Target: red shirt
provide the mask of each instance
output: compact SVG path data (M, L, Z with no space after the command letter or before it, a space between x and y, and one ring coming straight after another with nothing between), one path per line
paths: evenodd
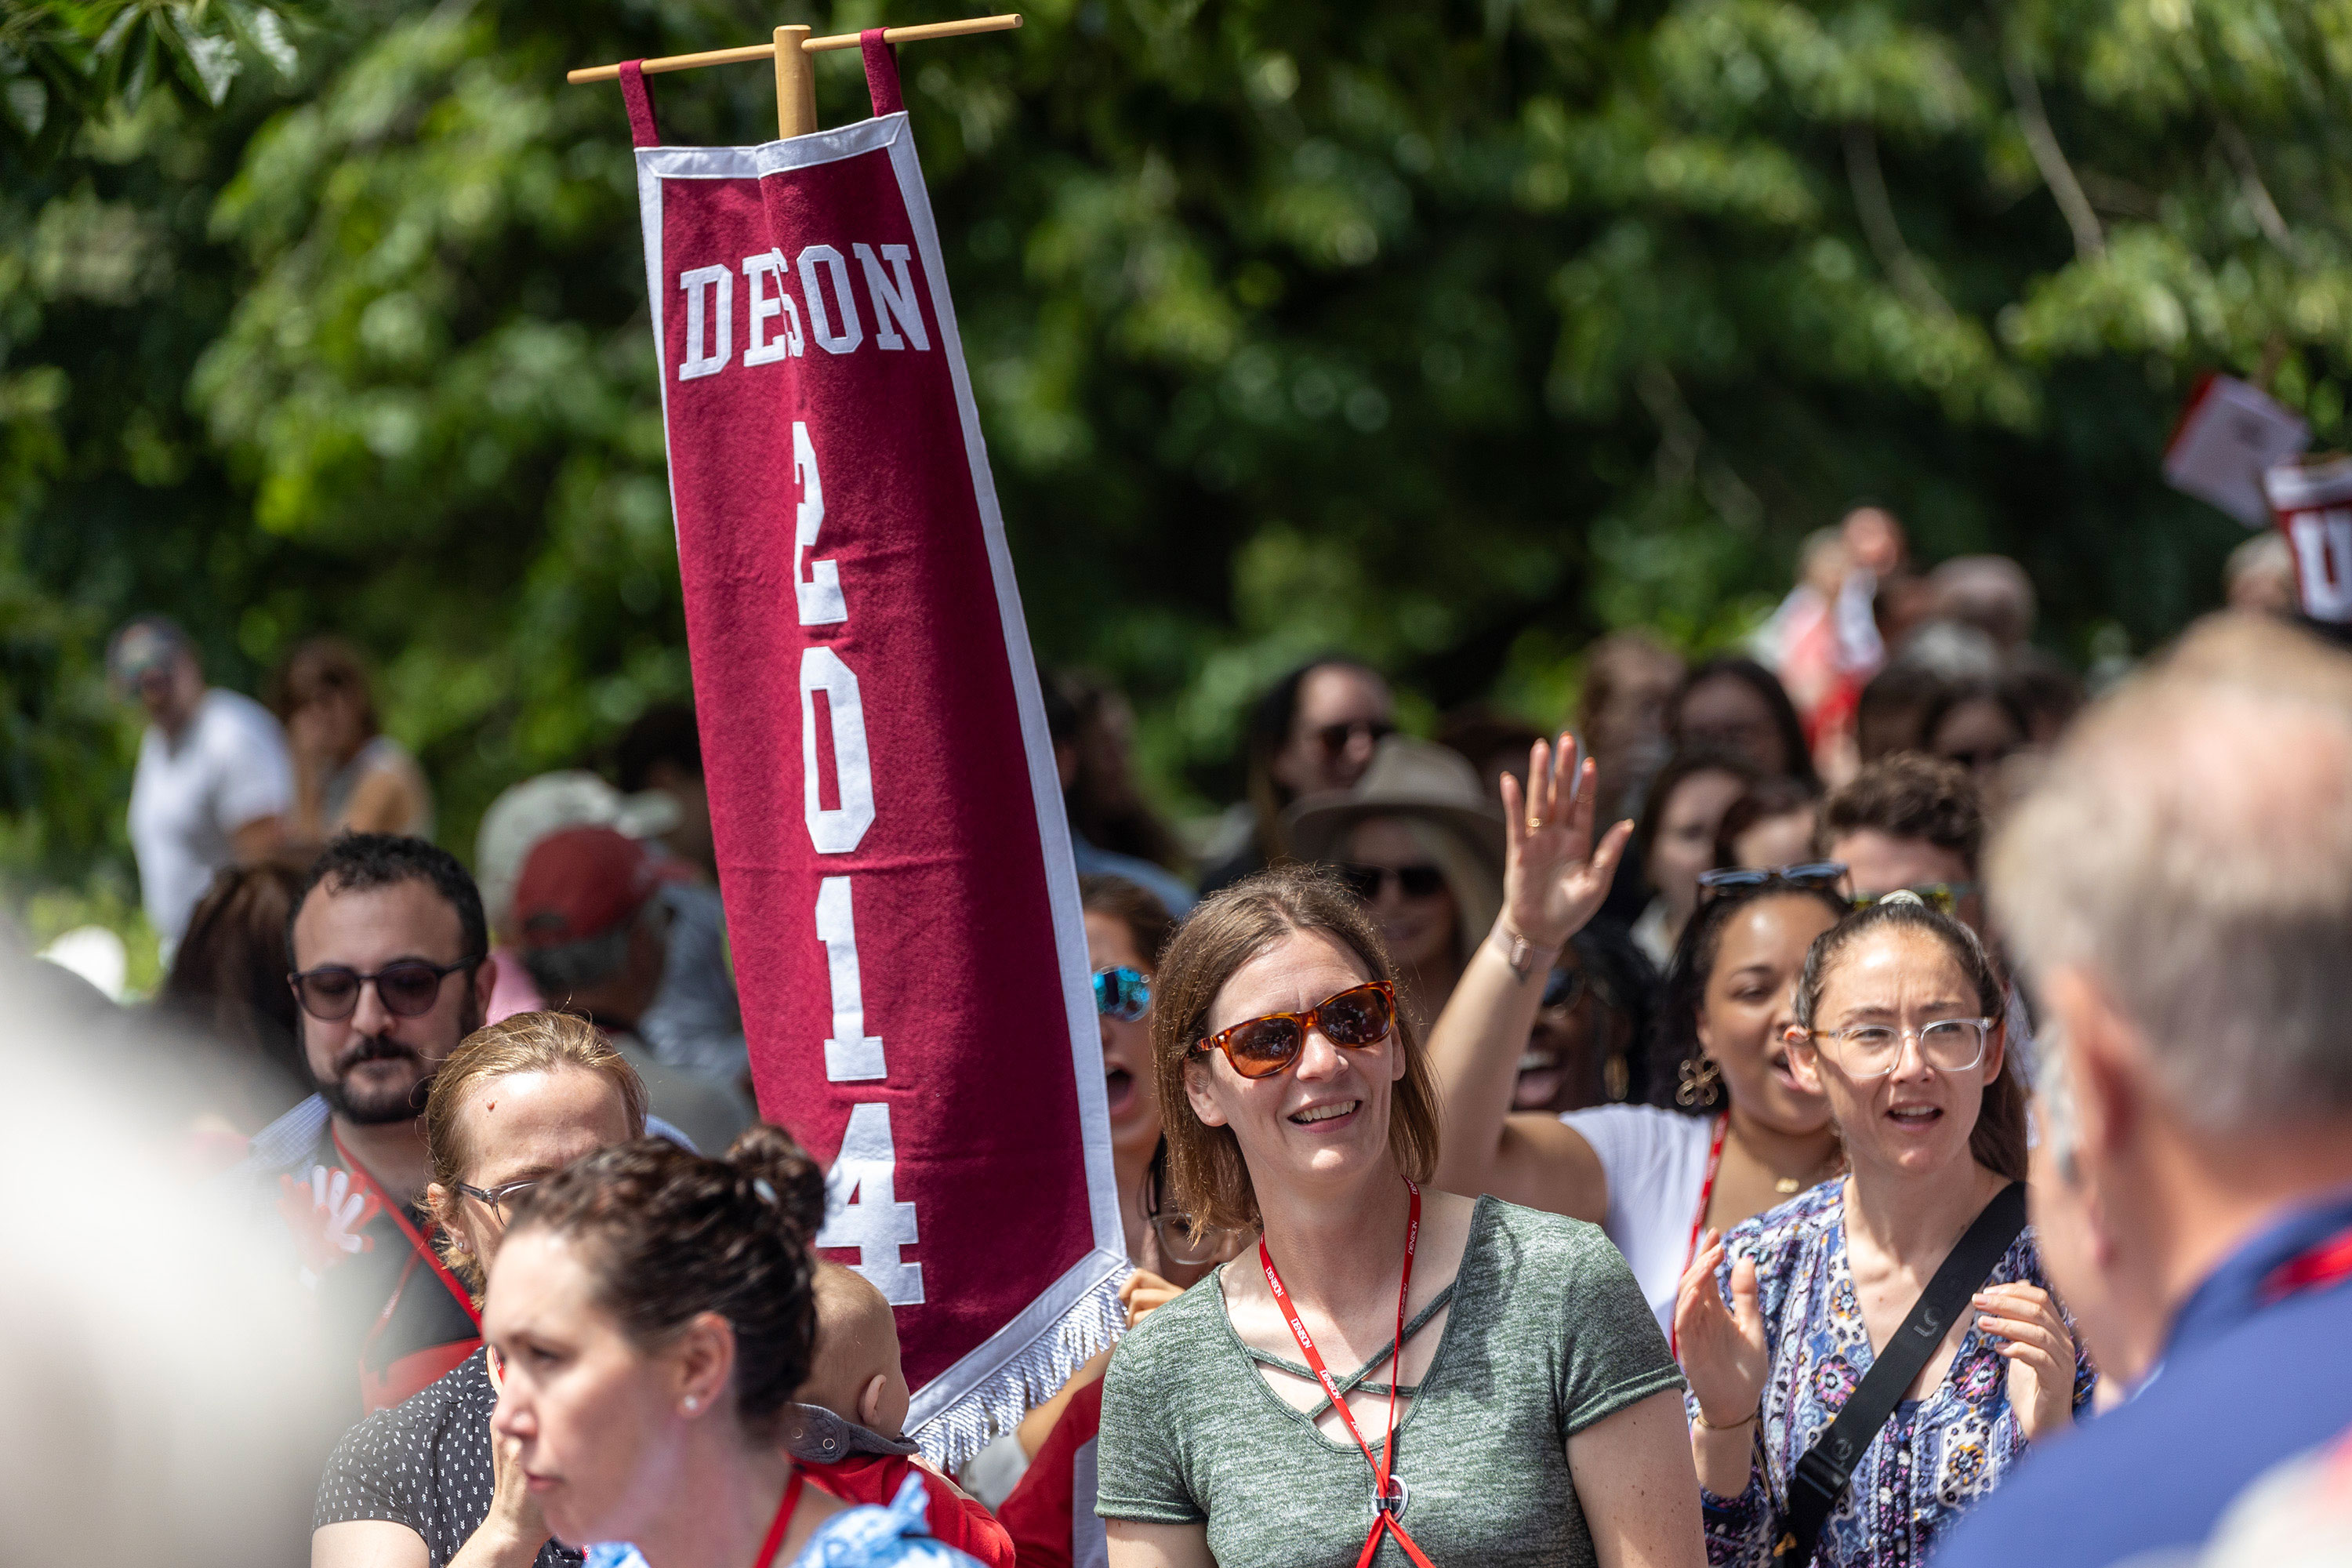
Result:
M925 1518L933 1538L975 1559L986 1568L1014 1568L1014 1548L1005 1528L978 1501L961 1496L932 1471L922 1471L929 1500ZM891 1455L859 1455L831 1465L802 1465L812 1483L845 1503L887 1507L909 1473L917 1468L911 1458Z
M1001 1508L1002 1526L1010 1535L1021 1568L1072 1568L1075 1560L1102 1562L1105 1526L1094 1509L1094 1449L1101 1421L1102 1379L1097 1377L1076 1391L1032 1463ZM1084 1469L1087 1494L1082 1513L1077 1506L1078 1473ZM1082 1532L1097 1549L1079 1554L1076 1542Z

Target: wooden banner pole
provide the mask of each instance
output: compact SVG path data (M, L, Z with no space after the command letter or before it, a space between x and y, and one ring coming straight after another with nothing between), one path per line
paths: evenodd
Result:
M780 139L789 139L815 132L818 126L814 93L814 73L805 45L813 29L805 24L775 27L772 45Z
M859 47L860 35L854 33L817 37L807 37L811 29L805 26L776 28L776 41L761 45L646 59L641 68L649 75L779 57L778 44L787 33L800 35L799 49L803 55ZM885 29L884 40L892 45L1016 29L1024 24L1021 14L1003 14L990 16ZM620 68L614 64L569 70L565 79L573 84L616 80ZM778 58L780 85L787 64Z

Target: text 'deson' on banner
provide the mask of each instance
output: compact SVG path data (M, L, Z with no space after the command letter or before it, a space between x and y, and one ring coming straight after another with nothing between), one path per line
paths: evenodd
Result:
M662 147L639 68L621 68L633 130L691 660L717 854L760 1106L831 1168L821 1256L855 1267L895 1306L913 1402L908 1429L937 1463L957 1466L1114 1334L1126 1262L1113 1191L1103 1078L1072 856L1043 707L929 204L887 50L868 36L875 119L752 148Z

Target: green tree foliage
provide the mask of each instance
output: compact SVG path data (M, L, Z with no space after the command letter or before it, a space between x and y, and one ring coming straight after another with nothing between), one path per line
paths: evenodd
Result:
M1797 540L1864 495L1900 510L1925 557L1993 548L2022 559L2045 594L2045 640L2078 656L2103 623L2145 646L2210 603L2237 525L2160 487L2156 458L2196 374L2274 367L2273 390L2340 443L2352 358L2352 0L2024 0L2004 6L1795 0L1043 0L1018 34L908 47L901 60L1036 641L1045 658L1101 668L1138 697L1152 773L1181 798L1229 789L1241 705L1286 661L1339 643L1395 668L1422 710L1486 695L1551 718L1591 635L1638 622L1696 648L1727 641L1787 582ZM881 17L877 5L374 3L318 12L192 4L12 9L0 43L0 93L85 106L47 161L12 157L0 201L0 612L9 615L0 789L46 826L10 841L58 875L119 847L125 729L95 697L94 639L135 608L180 613L223 679L247 683L301 634L338 628L381 658L390 727L425 756L461 849L490 794L526 772L574 761L688 682L627 140L616 90L563 84L567 66L753 40L781 19L845 31ZM179 89L133 97L85 25L44 57L24 18L108 13L242 63L230 78L150 69ZM754 142L773 133L769 77L748 66L656 79L666 132L680 142ZM866 112L854 54L817 63L827 123ZM887 20L919 21L982 8L908 0Z

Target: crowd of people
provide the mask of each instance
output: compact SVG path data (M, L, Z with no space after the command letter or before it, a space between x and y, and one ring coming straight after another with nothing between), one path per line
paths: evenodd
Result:
M1075 673L1043 679L1080 885L1128 1277L1128 1331L953 1476L918 1451L891 1310L858 1273L818 1256L824 1172L755 1110L692 711L649 710L593 766L518 782L485 814L468 868L433 839L434 795L417 759L380 731L364 665L331 638L301 645L257 700L207 686L191 639L155 617L117 634L109 669L149 716L129 811L147 911L170 956L156 1014L242 1055L205 1103L189 1154L268 1234L328 1338L333 1428L310 1522L320 1568L944 1563L1172 1568L1214 1563L2105 1564L2148 1554L2324 1562L2352 1530L2352 657L2292 616L2267 557L2232 559L2231 605L2098 700L2035 643L2032 583L1998 556L1915 569L1898 521L1865 507L1806 542L1795 587L1746 650L1692 664L1640 632L1600 640L1557 732L1475 708L1409 737L1382 671L1337 653L1294 668L1249 713L1244 798L1196 834L1172 830L1139 786L1122 694ZM2314 1555L2277 1555L2281 1512L2336 1526Z

